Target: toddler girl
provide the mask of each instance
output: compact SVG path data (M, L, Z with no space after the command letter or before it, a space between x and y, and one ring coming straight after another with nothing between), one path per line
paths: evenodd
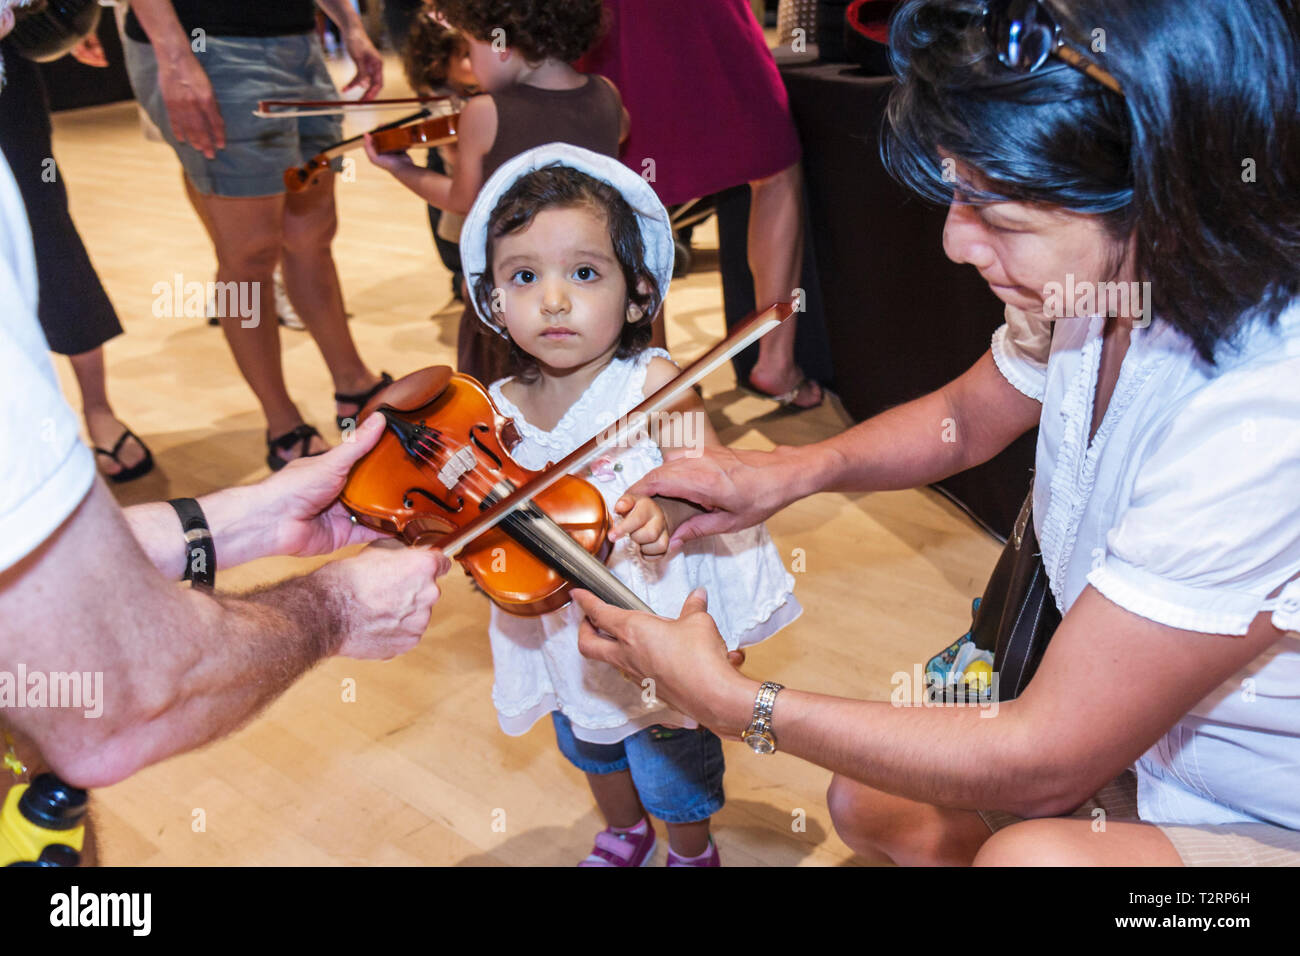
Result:
M650 325L672 277L673 243L668 214L647 183L615 159L559 142L527 151L502 166L487 182L466 219L460 250L478 319L507 340L520 374L491 383L489 390L503 415L512 418L522 439L510 452L524 468L543 469L613 423L678 373L664 351L648 348ZM574 603L540 617L515 617L493 606L490 631L495 670L493 696L503 730L519 736L550 713L560 749L586 776L607 824L583 866L646 865L656 844L648 813L668 824L669 865L718 866L718 852L709 834L709 818L723 805L721 741L654 698L653 689L628 682L613 667L581 657L576 643L581 613ZM612 449L579 472L600 490L615 519L608 568L659 613L673 617L696 586L708 589L710 610L730 649L761 641L794 619L801 610L792 593L793 582L763 526L691 542L669 556L668 538L687 505L626 495L627 488L665 460L716 440L699 400L692 398L624 448Z

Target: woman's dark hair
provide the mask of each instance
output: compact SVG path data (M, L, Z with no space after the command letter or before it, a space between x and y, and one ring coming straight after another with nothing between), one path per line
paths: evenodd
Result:
M626 284L628 300L642 311L641 319L624 323L615 357L628 358L644 350L650 344L652 322L662 302L662 292L654 276L645 265L645 252L638 214L616 188L573 168L558 164L540 168L519 178L500 198L489 217L483 274L472 278L472 294L482 315L492 315L493 267L496 242L502 237L526 228L541 211L553 208L588 207L604 218L608 227L614 253ZM522 381L534 381L539 373L537 362L510 340L510 358Z
M418 93L436 93L448 88L448 77L452 60L468 53L468 43L460 31L442 26L431 19L422 8L413 19L402 53L403 70L410 86Z
M550 58L569 63L578 59L591 48L600 37L603 24L603 0L436 0L437 9L448 23L483 42L493 41L496 28L504 29L504 44L518 50L525 60L534 63Z
M1300 290L1300 119L1296 84L1300 69L1300 21L1295 0L1049 0L1067 36L1120 81L1123 97L1053 57L1031 74L1017 74L1001 65L982 29L982 3L977 0L906 0L892 20L890 40L898 86L891 92L881 150L886 166L896 178L925 197L947 205L957 188L967 202L1012 201L1042 203L1098 216L1117 243L1135 232L1137 279L1151 282L1154 311L1184 334L1211 365L1219 343L1231 342L1247 316L1263 313L1271 324ZM939 149L970 165L992 182L984 189L955 181Z

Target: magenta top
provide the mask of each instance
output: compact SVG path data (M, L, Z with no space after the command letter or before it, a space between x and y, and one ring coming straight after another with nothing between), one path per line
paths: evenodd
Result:
M577 63L579 69L604 75L616 83L630 116L630 134L620 157L627 166L646 177L667 206L775 174L800 159L800 146L789 112L786 90L747 0L691 0L679 4L658 0L605 0L610 28L604 39Z

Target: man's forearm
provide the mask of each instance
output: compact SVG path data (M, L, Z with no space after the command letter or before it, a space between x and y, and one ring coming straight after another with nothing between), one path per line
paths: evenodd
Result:
M219 568L231 567L274 553L274 539L265 520L254 507L255 488L235 487L218 491L198 499L212 535ZM180 580L184 574L188 551L180 521L175 510L165 501L131 506L124 511L131 532L152 564L169 580Z
M242 598L216 598L197 592L177 590L172 608L157 607L152 631L133 635L142 643L121 645L130 667L114 666L104 672L103 716L87 721L78 713L47 711L51 718L25 728L38 741L49 763L69 782L86 787L109 785L157 761L213 741L239 728L289 687L293 681L340 646L344 610L316 578L295 578ZM145 641L154 646L146 659Z
M18 708L8 717L40 745L47 760L69 783L98 787L126 777L147 764L221 736L242 724L321 658L337 651L348 625L348 597L332 576L331 566L243 598L215 597L168 583L154 573L128 533L108 492L97 481L87 499L48 542L0 579L0 670L14 671L20 663L29 671L102 674L102 699L83 708Z

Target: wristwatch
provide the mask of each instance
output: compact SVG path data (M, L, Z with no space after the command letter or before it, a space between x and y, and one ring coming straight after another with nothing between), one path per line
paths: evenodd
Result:
M762 684L756 697L752 721L742 735L743 741L748 744L756 754L764 755L776 753L777 743L772 728L772 714L777 692L783 689L783 685L769 681Z

